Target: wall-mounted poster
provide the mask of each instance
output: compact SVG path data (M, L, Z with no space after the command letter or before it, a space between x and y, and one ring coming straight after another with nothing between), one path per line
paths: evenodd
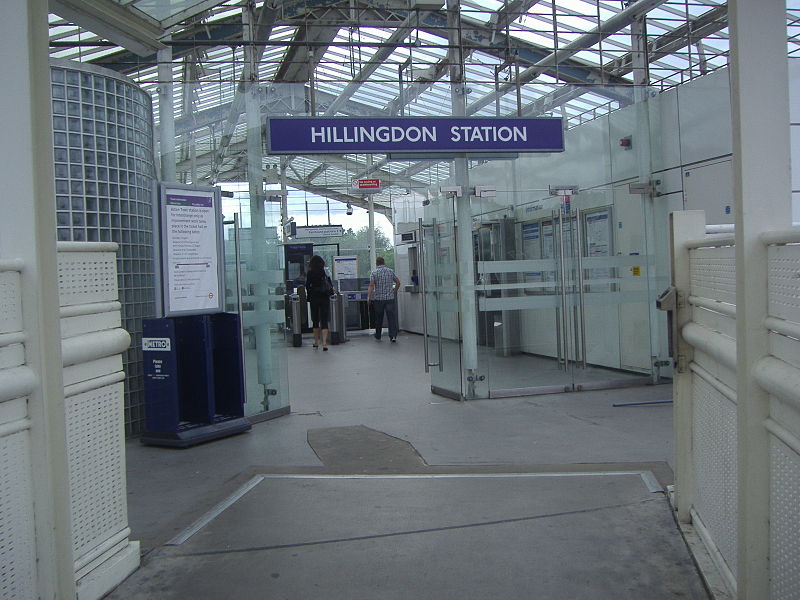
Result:
M333 258L334 268L334 279L338 280L351 279L356 279L358 276L358 256L337 256Z
M218 313L223 311L222 303L221 284L223 274L221 220L219 192L216 188L187 186L179 184L161 184L160 191L160 280L163 316L171 316Z

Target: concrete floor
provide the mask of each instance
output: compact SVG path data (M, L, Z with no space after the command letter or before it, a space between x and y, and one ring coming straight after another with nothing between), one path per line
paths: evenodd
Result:
M143 566L108 597L112 598L471 598L708 598L672 517L662 487L672 481L672 405L613 407L616 402L670 399L670 385L461 403L432 395L423 366L421 337L402 333L395 344L358 335L325 353L310 347L289 348L292 414L253 426L251 432L183 450L145 447L132 440L128 446L129 515L133 538L143 542Z

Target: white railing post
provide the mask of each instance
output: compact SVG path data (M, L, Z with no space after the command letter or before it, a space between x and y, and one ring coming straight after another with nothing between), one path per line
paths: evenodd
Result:
M670 238L672 262L671 273L672 285L676 288L677 298L677 308L673 316L675 337L673 341L675 366L673 377L673 399L675 450L675 503L680 523L691 523L691 510L693 503L693 459L692 455L693 419L692 373L688 367L693 358L693 348L683 337L681 333L685 325L692 320L692 309L687 300L691 292L690 283L689 248L684 244L689 240L701 239L705 233L705 215L703 211L683 211L670 214Z
M791 221L791 204L786 8L784 1L730 0L729 7L731 42L731 87L732 101L736 243L737 386L738 390L738 549L737 590L740 599L761 600L769 597L769 494L770 488L769 435L763 424L769 415L769 395L756 382L753 369L761 359L769 354L768 333L763 324L767 314L767 250L758 235L765 230L787 227Z

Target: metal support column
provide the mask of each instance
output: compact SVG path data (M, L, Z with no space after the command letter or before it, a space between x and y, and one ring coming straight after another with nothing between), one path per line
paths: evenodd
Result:
M262 146L262 123L258 98L258 72L256 62L256 49L251 43L245 46L245 57L243 79L245 95L247 164L250 205L251 250L249 269L256 282L254 310L257 314L269 311L269 303L267 299L269 292L268 284L264 281L268 267L266 257L265 196L263 183ZM266 386L272 382L270 372L272 343L269 325L265 324L263 319L258 319L259 323L253 327L257 353L258 382ZM242 11L243 30L244 42L254 41L256 18L253 5L249 4Z
M633 143L637 158L639 183L650 184L652 177L652 152L650 120L649 59L647 37L646 14L631 22L631 33L632 60L634 83L634 96L636 108L636 135ZM660 335L665 323L664 315L660 314L653 299L660 290L656 290L656 266L655 259L656 235L654 201L654 191L650 185L649 192L641 194L644 231L644 242L642 250L646 258L645 272L647 279L647 291L653 301L648 302L648 313L652 383L657 383L659 370L654 366L658 360L661 346Z
M168 46L157 52L158 66L158 76L159 82L158 89L159 107L158 111L159 115L161 181L176 182L176 155L173 86L172 48Z
M368 233L369 252L370 264L370 269L375 268L376 264L376 248L375 233L374 210L374 202L373 195L369 193L368 200L368 216L369 220ZM368 172L372 172L374 157L370 154L367 157L367 166Z
M455 159L453 168L454 182L464 190L463 195L455 198L456 234L458 265L459 307L460 316L462 367L462 388L464 397L468 399L475 397L475 378L478 368L477 343L477 307L475 287L475 268L472 243L472 217L470 204L468 162L467 158L462 156ZM460 34L460 0L447 0L447 10L450 72L452 115L458 117L466 115L466 94L464 78L463 49Z

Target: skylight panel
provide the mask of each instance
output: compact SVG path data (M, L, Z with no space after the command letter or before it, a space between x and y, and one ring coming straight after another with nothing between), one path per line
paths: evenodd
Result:
M551 48L553 44L552 37L545 34L532 31L516 31L511 33L511 37L528 43L537 45L547 49Z

